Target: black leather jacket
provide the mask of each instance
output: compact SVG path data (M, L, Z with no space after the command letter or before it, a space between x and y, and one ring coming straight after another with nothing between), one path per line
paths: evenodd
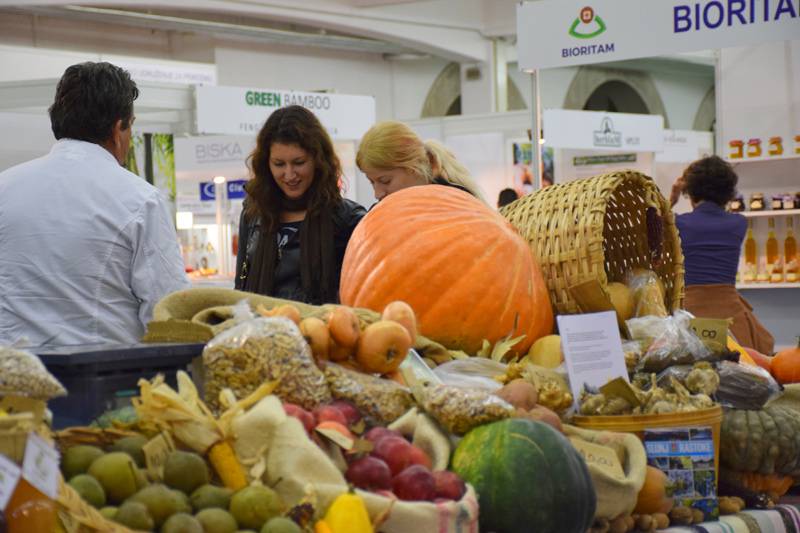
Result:
M303 289L301 280L300 259L300 240L298 235L281 248L274 275L274 291L269 296L303 302L312 303ZM340 278L340 272L346 247L354 228L367 212L360 204L344 198L334 215L334 236L337 265L336 280ZM260 218L247 222L243 210L239 227L239 246L236 263L235 289L244 290L246 278L257 249L261 225Z

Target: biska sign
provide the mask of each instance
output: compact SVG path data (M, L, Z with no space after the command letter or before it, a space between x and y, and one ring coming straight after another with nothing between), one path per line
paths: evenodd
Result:
M697 50L712 49L800 38L800 0L592 0L542 0L519 3L517 10L517 27L519 66L524 70L567 66L662 55Z
M370 96L346 95L265 89L257 89L233 87L197 86L195 92L197 127L198 133L209 134L242 135L253 135L259 131L264 122L272 112L282 107L293 105L300 105L314 112L334 139L359 139L375 123L375 99Z

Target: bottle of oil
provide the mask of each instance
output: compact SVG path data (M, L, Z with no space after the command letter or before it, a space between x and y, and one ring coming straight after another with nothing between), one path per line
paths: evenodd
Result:
M758 268L758 264L757 245L753 233L753 226L752 219L748 219L748 228L744 245L744 272L742 278L745 283L755 281Z
M787 234L784 243L784 265L785 281L790 282L798 282L798 272L800 268L798 264L797 245L793 230L793 216L786 217L787 225Z
M770 217L768 220L769 229L766 244L766 256L767 266L766 270L771 283L779 283L783 281L783 272L780 255L779 247L775 232L775 227L774 218Z

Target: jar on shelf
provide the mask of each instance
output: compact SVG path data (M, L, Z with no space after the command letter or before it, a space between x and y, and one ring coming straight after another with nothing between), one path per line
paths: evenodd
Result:
M784 196L782 194L772 195L770 206L771 210L783 210L783 200Z
M782 196L783 200L782 202L783 206L783 209L788 210L792 209L794 208L795 200L795 196L791 194L786 194Z
M763 193L755 193L751 195L749 206L749 211L763 211L765 208L765 204L764 197Z
M734 199L729 202L728 207L729 212L743 212L745 209L744 200L742 195L737 195Z
M794 208L796 209L800 209L800 192L796 192L794 196Z

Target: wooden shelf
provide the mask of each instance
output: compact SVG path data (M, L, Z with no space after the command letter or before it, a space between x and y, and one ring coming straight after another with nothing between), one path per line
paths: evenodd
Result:
M800 288L800 282L793 282L795 283L788 282L776 283L762 282L760 283L737 283L736 286L737 289L747 290L754 289L788 289Z
M790 209L786 210L775 210L753 211L745 211L738 213L748 217L768 217L787 216L800 215L800 209Z

